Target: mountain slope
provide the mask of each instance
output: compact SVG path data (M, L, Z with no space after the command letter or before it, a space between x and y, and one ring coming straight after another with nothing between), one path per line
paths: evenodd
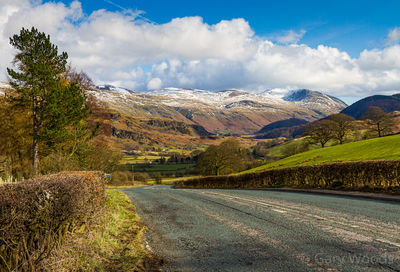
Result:
M335 97L324 94L320 92L303 89L291 91L286 95L283 98L284 101L289 101L306 108L311 109L324 115L328 115L333 114L339 112L341 108L347 107L347 105L341 100Z
M342 113L352 116L356 119L361 119L370 106L375 106L379 107L387 113L400 110L400 94L390 96L380 95L369 96L354 103L348 107L343 110L342 109Z
M240 90L226 90L217 92L204 90L190 89L168 88L147 93L140 93L129 91L114 91L109 87L90 91L98 99L106 103L112 109L139 117L156 118L166 118L180 121L190 124L196 124L205 128L208 132L226 134L253 134L270 123L291 118L296 118L311 121L322 118L330 114L339 112L347 106L339 100L320 93L307 90L306 96L295 101L286 100L272 91L256 94Z
M400 157L400 150L398 147L400 144L400 135L395 135L379 138L377 138L340 145L313 150L302 153L255 168L251 169L245 172L252 172L276 168L284 168L305 165L310 165L331 162L375 160L398 160Z
M259 134L261 134L269 132L275 129L286 128L303 125L308 123L308 122L302 119L295 118L292 118L288 119L275 122L263 127L260 131L256 132Z

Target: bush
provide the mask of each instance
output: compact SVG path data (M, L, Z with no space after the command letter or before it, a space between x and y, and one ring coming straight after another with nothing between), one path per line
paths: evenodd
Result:
M103 174L99 172L66 172L58 174L45 176L15 184L6 184L0 187L0 265L1 271L37 271L43 260L50 254L52 250L60 244L66 232L82 227L103 204L105 196Z
M138 172L134 174L134 180L137 181L146 183L148 181L149 177L150 176L146 173L142 173Z
M400 192L400 161L364 161L360 162L349 162L304 166L280 169L268 170L267 171L225 176L214 176L194 179L183 181L177 184L179 187L202 188L263 188L284 185L293 187L310 188L335 188L340 187L344 189L357 190L391 191Z
M129 171L116 171L111 174L111 178L110 185L118 186L129 185L133 185L133 180L132 182L133 177L131 172Z
M154 178L155 182L155 184L162 184L162 177L160 173L157 172L153 174L152 177Z

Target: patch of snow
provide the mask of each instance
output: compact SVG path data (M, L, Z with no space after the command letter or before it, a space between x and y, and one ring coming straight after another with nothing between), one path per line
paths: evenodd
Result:
M103 90L109 91L122 94L131 93L133 93L134 92L128 89L114 86L113 85L105 84L106 85L102 85L96 86L98 89Z

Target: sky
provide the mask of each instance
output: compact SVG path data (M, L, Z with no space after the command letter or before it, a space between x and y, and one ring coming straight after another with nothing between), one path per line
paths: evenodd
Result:
M98 84L110 84L139 91L146 91L168 87L196 88L214 90L220 90L234 88L257 92L269 89L292 89L305 88L321 91L338 97L349 103L373 94L391 94L400 92L400 20L398 14L400 10L400 1L350 1L248 0L244 1L212 0L195 1L111 0L81 1L0 0L0 80L6 81L6 67L10 67L15 52L8 42L10 36L19 32L21 28L34 26L50 35L53 43L57 44L62 51L66 51L73 66L86 72Z

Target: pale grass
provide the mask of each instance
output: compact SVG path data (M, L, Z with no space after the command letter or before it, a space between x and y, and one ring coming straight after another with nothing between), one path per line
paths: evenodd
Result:
M47 271L58 271L62 272L73 271L133 271L138 270L142 261L147 255L143 243L142 238L146 228L140 223L140 219L136 213L128 197L121 192L108 189L106 204L104 210L99 213L97 219L80 232L75 234L70 233L65 242L48 260L45 269Z

